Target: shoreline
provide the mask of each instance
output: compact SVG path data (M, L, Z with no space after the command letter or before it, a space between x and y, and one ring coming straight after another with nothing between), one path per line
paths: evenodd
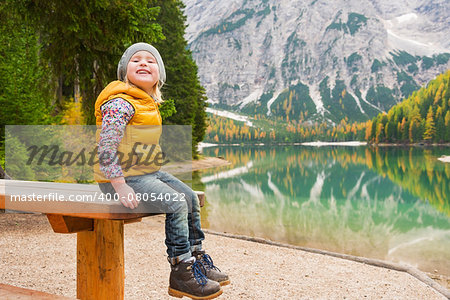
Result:
M342 141L338 142L320 141L313 141L311 142L296 142L284 143L280 142L276 143L225 143L220 144L216 143L205 143L203 142L199 143L198 149L201 150L204 148L212 147L225 146L288 146L351 146L359 146L382 147L450 147L450 143L431 143L433 144L419 143L408 144L400 143L382 143L374 144L363 141Z
M200 158L200 159L192 161L192 171L197 171L206 169L219 167L229 165L232 163L228 161L222 157L216 157L204 156Z
M218 232L207 229L203 230L209 234L235 239L238 239L252 242L297 250L334 257L364 264L407 273L435 289L446 297L450 298L450 277L440 274L433 274L422 271L410 265L401 263L397 263L385 260L352 255L348 254L319 249L293 245L257 237L254 237L223 232Z
M232 164L230 162L221 157L202 156L200 159L179 163L168 164L161 167L161 170L175 175L181 174L185 174L206 169L224 166Z
M378 147L399 147L403 148L412 147L450 147L450 144L432 144L428 145L412 144L379 144L375 145L362 142L355 141L347 142L324 142L318 141L314 142L287 144L275 144L278 146L290 145L295 146L311 146L315 147L330 146L340 146L357 147L361 146ZM232 164L230 162L221 157L209 157L205 156L197 160L192 160L192 166L191 171L197 171L205 169L223 166ZM200 150L208 147L233 146L242 146L237 144L209 144L205 143L199 147ZM443 155L440 157L436 160L446 163L450 163L450 155ZM248 146L265 146L265 144L245 144ZM185 168L184 172L188 172L189 170ZM171 173L174 170L169 169Z

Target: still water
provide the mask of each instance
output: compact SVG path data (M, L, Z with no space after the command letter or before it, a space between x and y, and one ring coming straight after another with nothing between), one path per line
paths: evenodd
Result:
M203 210L203 226L213 230L259 237L296 245L409 264L422 270L450 276L450 164L441 162L437 158L450 152L450 148L405 148L393 147L375 148L363 146L357 147L329 146L325 147L287 146L267 147L263 146L243 147L223 146L202 149L205 156L221 156L231 162L230 166L206 170L197 174L197 188L205 190L207 203Z

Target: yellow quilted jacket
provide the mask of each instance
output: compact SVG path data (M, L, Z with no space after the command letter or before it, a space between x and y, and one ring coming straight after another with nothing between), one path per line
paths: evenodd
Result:
M134 108L135 112L133 117L127 125L124 136L118 148L119 161L125 177L147 174L159 170L164 158L159 142L162 131L162 120L158 109L158 105L151 96L139 88L131 86L121 81L113 81L101 92L96 101L95 106L95 113L97 128L97 143L99 140L102 122L101 106L110 100L117 98L122 98L131 104ZM108 182L109 180L105 178L97 163L94 168L96 182Z

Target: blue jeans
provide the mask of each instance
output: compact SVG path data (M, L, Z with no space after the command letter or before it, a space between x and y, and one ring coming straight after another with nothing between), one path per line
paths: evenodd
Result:
M175 264L187 258L191 257L193 251L197 251L202 249L202 240L204 240L204 234L201 228L199 200L195 192L188 186L171 174L161 171L156 172L144 175L125 177L127 183L134 191L137 195L141 195L145 194L154 196L163 195L164 201L141 201L139 205L144 205L161 206L150 208L154 212L156 208L161 212L171 212L166 214L165 227L165 233L166 237L165 242L167 249L168 259L171 264ZM102 192L114 194L114 189L110 183L98 183ZM179 201L181 196L185 197L185 201Z

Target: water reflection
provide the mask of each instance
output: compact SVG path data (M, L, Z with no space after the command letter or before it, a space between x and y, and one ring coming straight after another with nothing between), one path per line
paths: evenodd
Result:
M437 271L442 274L450 275L450 223L449 202L450 166L436 160L444 153L445 149L345 147L327 147L321 148L293 146L273 148L256 147L252 148L228 147L204 149L205 155L222 156L232 162L231 166L203 172L201 176L207 195L207 205L204 209L204 225L217 230L262 237L298 245L323 249L355 255L409 263L426 271Z

